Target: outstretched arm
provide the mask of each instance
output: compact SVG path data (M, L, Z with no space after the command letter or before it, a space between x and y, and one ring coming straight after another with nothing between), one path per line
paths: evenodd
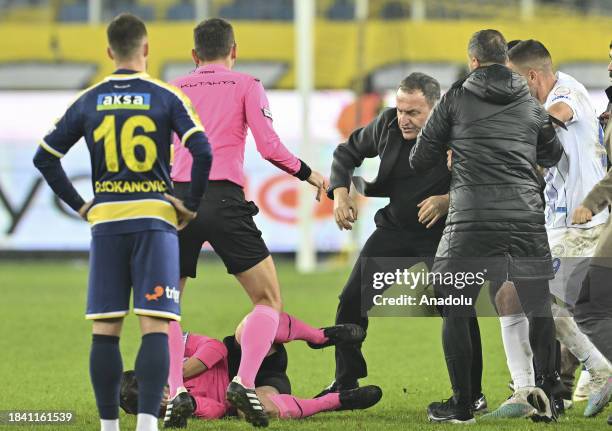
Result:
M311 174L311 170L308 165L299 159L288 150L283 144L273 127L272 116L270 109L268 100L263 86L259 80L254 80L246 94L245 105L246 120L255 140L257 149L263 158L282 170L298 178L303 181L308 179Z
M291 153L283 144L273 127L271 113L268 100L263 86L259 80L254 80L246 94L245 101L245 110L247 123L253 134L257 149L263 158L282 170L296 177L302 181L306 181L318 189L316 199L319 200L321 192L327 187L327 180L318 172L314 171L303 161Z
M582 206L590 211L590 215L591 217L605 209L612 201L612 170L610 170L602 180L598 182L583 201ZM573 223L581 223L577 221ZM585 220L584 222L591 220Z

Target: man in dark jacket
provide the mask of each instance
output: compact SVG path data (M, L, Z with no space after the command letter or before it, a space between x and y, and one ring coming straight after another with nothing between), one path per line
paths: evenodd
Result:
M355 323L366 329L368 325L368 318L362 315L361 264L362 258L377 257L413 257L434 256L444 225L444 217L448 208L448 191L450 176L445 160L438 161L425 173L417 175L410 167L408 158L417 136L432 108L440 97L440 87L436 80L422 73L413 73L402 81L397 92L396 108L387 109L368 125L353 132L346 143L338 146L334 152L328 195L334 200L334 213L339 229L350 229L357 218L357 208L349 194L351 182L359 193L366 196L390 198L390 203L375 214L376 229L366 242L341 294L335 323ZM367 369L360 345L352 346L336 346L336 379L324 392L351 389L358 386L358 379L367 376ZM353 176L354 169L362 165L364 158L381 157L377 178L369 182L358 176ZM474 355L481 355L479 346ZM476 325L472 330L479 331Z
M536 361L536 375L546 381L553 378L555 358L555 337L547 280L553 277L551 257L544 222L544 206L537 166L551 167L560 159L562 150L546 111L531 95L523 78L506 67L507 59L506 41L496 30L484 30L474 34L469 43L470 75L452 86L434 109L411 153L410 164L417 171L424 171L446 159L447 149L452 150L452 172L449 213L436 256L437 261L453 259L453 267L461 259L501 258L494 266L501 267L497 274L487 274L492 278L513 280L531 325L530 340ZM444 305L443 310L443 347L454 394L448 401L431 404L427 412L431 420L463 423L475 421L470 408L472 389L472 343L479 343L470 330L469 321L475 310L469 306ZM436 294L443 297L459 293L453 286L436 286ZM478 293L478 288L461 292L474 298ZM499 282L491 282L493 288L499 287Z
M580 297L575 310L575 318L583 332L588 335L601 352L610 360L612 360L612 299L609 282L612 275L612 222L609 222L601 236L590 267L589 274L583 285ZM573 223L585 223L591 220L594 216L612 204L612 169L607 174L590 192L573 214ZM605 90L609 103L605 112L599 117L604 132L604 144L607 150L609 159L612 160L612 85ZM612 42L609 46L610 62L608 66L608 72L612 84Z

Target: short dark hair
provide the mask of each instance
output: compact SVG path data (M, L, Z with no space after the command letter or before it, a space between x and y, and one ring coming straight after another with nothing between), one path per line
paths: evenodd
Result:
M422 92L430 106L433 106L440 98L441 91L440 90L440 85L436 79L426 74L418 72L413 72L401 81L399 88L402 92L410 93L418 90Z
M474 33L469 42L468 47L468 52L471 57L475 57L480 63L490 63L505 64L508 58L507 44L503 36L499 31L492 29L486 29Z
M226 20L219 18L212 18L204 21L197 25L194 30L194 43L197 56L202 60L210 61L226 57L230 52L235 43L235 39L232 25Z
M539 41L533 39L529 39L520 42L509 51L509 58L512 63L520 67L528 65L529 66L536 67L538 64L544 67L550 67L552 64L552 58L550 53L546 47Z
M523 41L519 39L514 39L516 40L512 40L507 43L507 48L508 52L514 47L521 42Z
M143 38L147 36L147 31L144 22L135 15L127 13L122 13L114 18L107 27L107 36L109 45L113 52L118 58L123 59L130 58L140 46Z

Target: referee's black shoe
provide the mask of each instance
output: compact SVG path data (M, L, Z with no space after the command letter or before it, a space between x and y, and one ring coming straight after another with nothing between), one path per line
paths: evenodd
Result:
M429 405L427 412L429 421L434 422L458 424L471 424L476 422L473 414L471 411L470 406L462 406L458 405L453 397L441 402L434 402Z
M247 422L251 423L255 427L267 427L269 423L268 417L254 389L246 388L242 383L240 378L237 375L230 383L226 392L226 398L232 406L243 413Z
M335 345L352 344L357 344L363 341L366 336L364 329L358 325L349 323L345 324L340 324L330 327L322 328L325 336L328 340L322 344L315 344L311 342L308 342L309 347L313 349L319 349Z
M339 391L339 399L341 406L336 410L347 410L366 409L371 407L378 403L382 397L382 390L380 387L373 385L369 385L348 390Z
M174 399L171 400L166 407L166 410L164 418L164 428L185 428L187 425L187 419L191 417L195 410L195 404L193 399L189 393L185 391L177 394Z

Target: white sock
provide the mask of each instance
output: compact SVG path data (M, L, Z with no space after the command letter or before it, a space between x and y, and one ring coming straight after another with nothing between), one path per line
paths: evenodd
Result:
M152 415L144 413L138 413L137 418L137 424L136 431L158 431L158 418Z
M120 430L119 425L119 419L107 420L109 419L100 419L101 428L101 431L118 431Z
M529 340L529 323L527 317L523 314L514 314L516 315L501 316L500 319L502 338L507 360L507 364L512 378L515 390L525 387L531 387L535 386L535 379L533 365L533 355Z
M610 366L607 360L593 344L587 336L581 332L575 321L567 309L561 307L556 304L552 304L552 308L556 330L556 337L580 362L584 364L587 370L608 370Z

